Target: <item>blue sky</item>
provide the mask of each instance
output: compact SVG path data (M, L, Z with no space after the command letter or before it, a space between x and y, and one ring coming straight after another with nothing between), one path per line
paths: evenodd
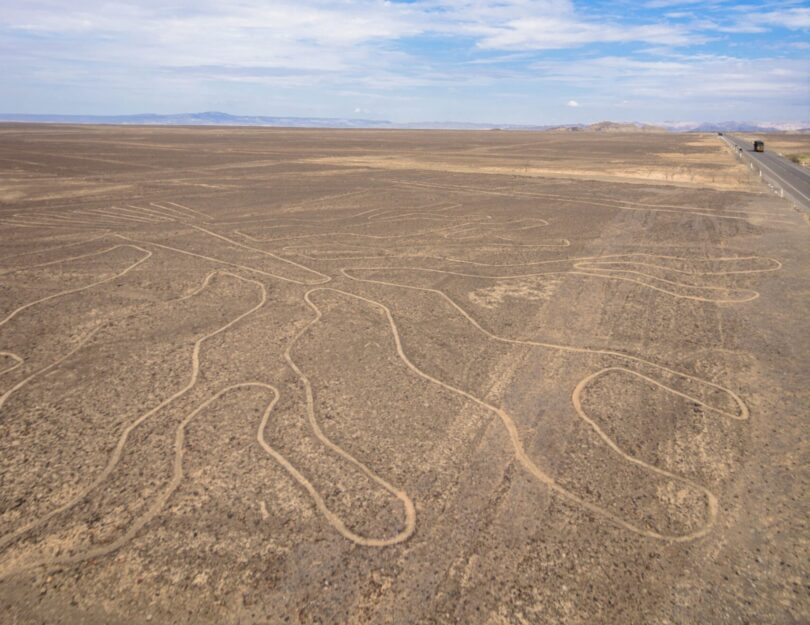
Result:
M589 1L551 0L160 0L96 2L87 0L4 0L0 9L0 111L8 113L114 114L149 112L165 113L219 110L237 114L371 118L404 122L433 120L544 124L599 121L705 121L744 120L780 122L810 120L810 1L638 0Z

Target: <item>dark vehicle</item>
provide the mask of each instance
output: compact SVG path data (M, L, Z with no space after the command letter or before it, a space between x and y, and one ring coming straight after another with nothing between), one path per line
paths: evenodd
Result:
M755 152L764 152L764 142L758 140L753 142L753 147Z
M718 132L718 134L717 132L718 136L723 136L723 132Z

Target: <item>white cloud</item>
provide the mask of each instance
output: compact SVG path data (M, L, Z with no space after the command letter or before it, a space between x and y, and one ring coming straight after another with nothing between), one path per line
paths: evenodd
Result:
M803 30L810 29L810 8L786 8L778 11L758 12L745 12L730 25L718 28L718 30L725 32L752 33L765 32L771 28L775 27L793 30Z
M807 63L796 58L803 43L767 42L787 57L750 60L677 54L687 47L732 30L757 33L776 28L801 29L810 27L810 10L796 2L762 3L746 7L726 2L721 12L713 0L672 0L648 0L648 6L679 6L674 14L623 11L633 2L587 4L570 0L415 0L409 3L386 0L129 0L4 0L0 16L0 55L3 59L0 88L7 106L26 108L24 99L7 95L29 84L30 100L50 106L50 94L74 93L78 108L105 98L139 110L158 102L163 110L205 101L263 112L288 97L293 111L304 103L323 115L339 105L340 113L354 110L359 100L380 116L391 115L392 106L378 101L446 102L445 108L430 110L410 103L400 108L410 115L461 114L476 105L488 117L504 97L543 101L546 110L578 115L576 100L559 105L567 93L577 93L590 111L632 95L633 106L643 98L674 102L747 97L796 100L807 97ZM441 42L442 54L413 42L417 36ZM733 50L734 34L713 42L721 51ZM349 91L357 93L338 102L334 95ZM543 115L539 108L526 106L529 115Z
M569 100L566 104L567 107L576 108L580 106L579 102L578 102L575 100Z
M809 101L810 87L806 79L810 72L810 61L801 59L748 59L727 56L699 55L695 56L676 56L667 60L644 60L615 56L597 57L571 64L546 61L536 63L533 67L543 79L595 90L607 97L617 100L632 96L636 99L641 98L671 99L676 93L680 102L699 100L715 100L720 105L733 108L736 99L776 98Z

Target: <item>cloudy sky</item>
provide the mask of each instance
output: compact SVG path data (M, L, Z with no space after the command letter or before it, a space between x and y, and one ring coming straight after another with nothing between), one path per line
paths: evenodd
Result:
M0 7L0 113L114 114L218 110L236 114L370 118L401 122L439 120L542 124L598 121L731 120L810 121L810 1L748 2L717 0L154 0L101 2L89 0L2 0Z

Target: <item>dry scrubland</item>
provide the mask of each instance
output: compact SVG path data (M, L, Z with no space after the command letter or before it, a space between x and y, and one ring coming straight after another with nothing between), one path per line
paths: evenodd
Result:
M651 624L807 623L807 364L810 351L810 226L788 204L765 193L714 136L588 134L55 127L0 125L0 620L6 623L276 623Z

